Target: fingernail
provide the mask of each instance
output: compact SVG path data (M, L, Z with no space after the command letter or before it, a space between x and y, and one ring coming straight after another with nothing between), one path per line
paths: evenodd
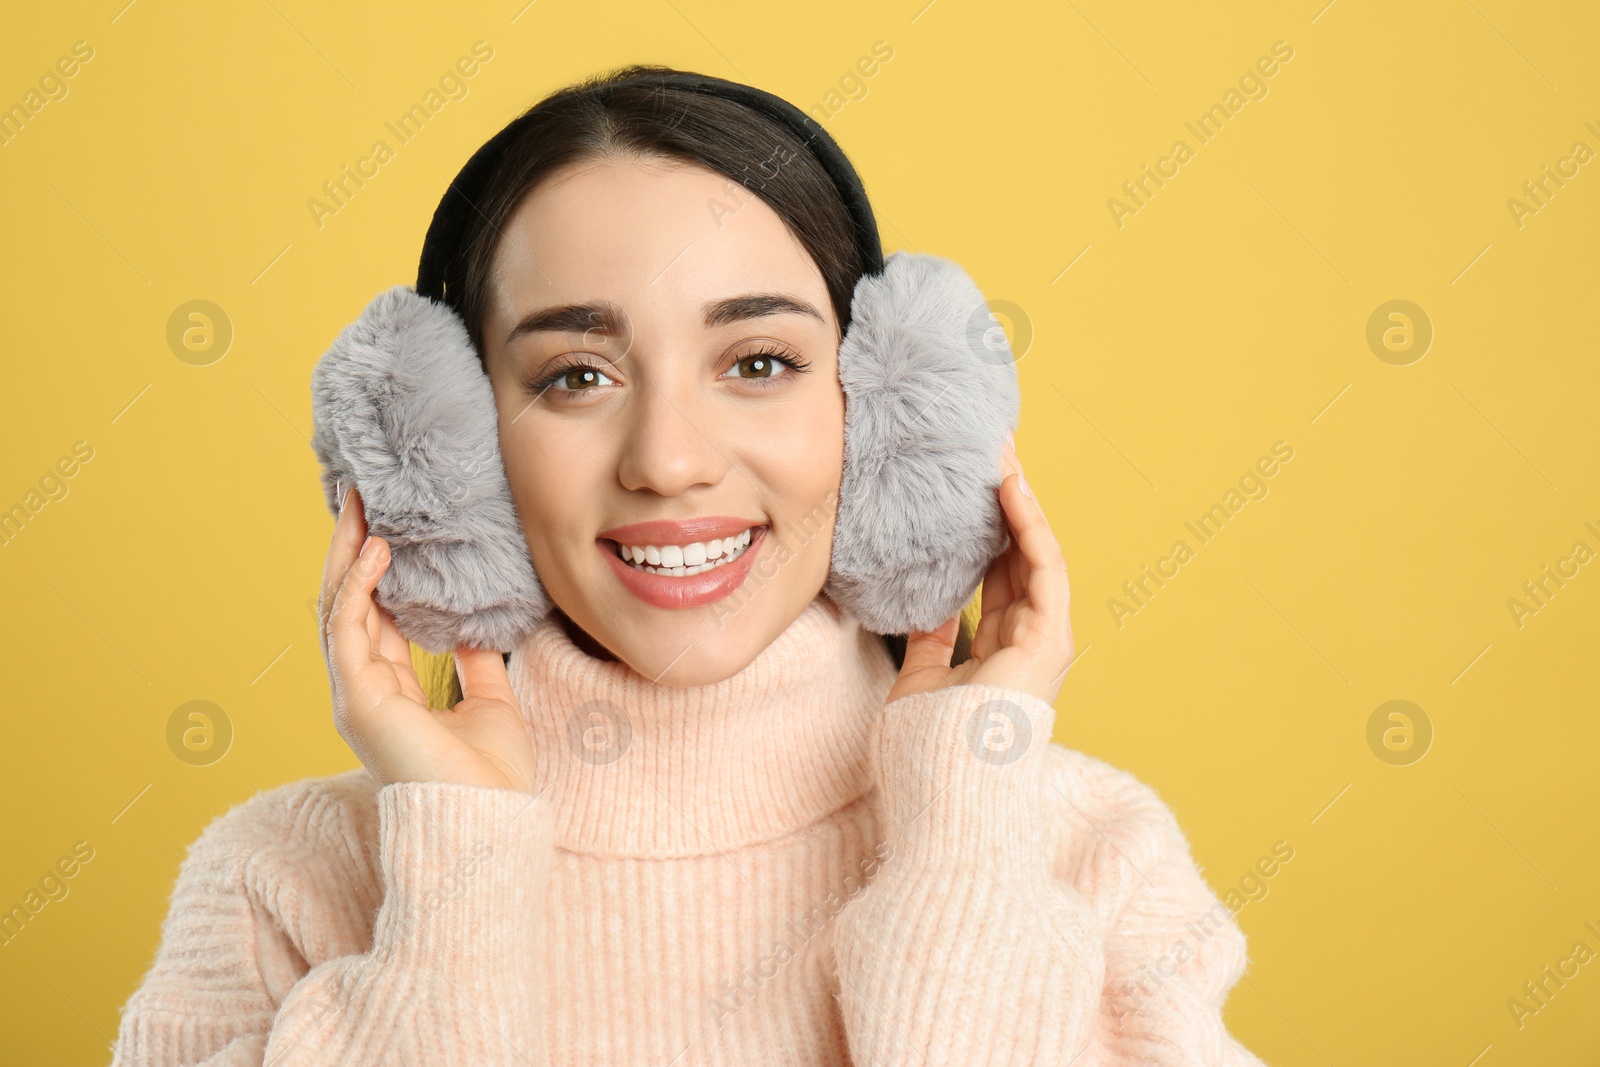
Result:
M1019 480L1019 486L1027 498L1031 500L1035 500L1034 494L1027 480L1024 472L1019 468L1018 472Z
M344 507L346 498L346 493L342 479L336 481L336 490L335 495L338 507L341 513Z
M364 540L358 553L358 556L364 556L368 546L373 538L369 533Z

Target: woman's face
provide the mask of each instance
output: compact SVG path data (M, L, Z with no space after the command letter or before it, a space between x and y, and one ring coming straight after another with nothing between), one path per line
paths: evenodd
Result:
M639 673L664 685L702 685L725 679L746 666L818 595L828 574L843 459L844 399L837 372L839 328L819 268L770 206L714 171L673 161L626 160L571 166L549 177L523 201L505 228L496 253L483 326L484 355L499 411L499 441L512 494L536 571L554 602L575 624ZM644 565L622 558L618 544L646 551Z

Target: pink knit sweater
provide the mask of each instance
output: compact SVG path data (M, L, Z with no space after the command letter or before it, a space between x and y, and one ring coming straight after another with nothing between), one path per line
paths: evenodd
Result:
M621 663L592 659L549 619L513 655L508 669L541 758L541 794L431 782L377 786L364 769L289 784L251 798L210 823L183 861L154 963L124 1008L113 1067L352 1065L898 1065L1262 1065L1224 1029L1220 1007L1246 966L1245 936L1202 878L1173 814L1149 787L1104 762L1050 741L1056 710L1028 693L981 684L883 701L897 673L884 644L821 596L742 672L717 684L689 689L653 685Z

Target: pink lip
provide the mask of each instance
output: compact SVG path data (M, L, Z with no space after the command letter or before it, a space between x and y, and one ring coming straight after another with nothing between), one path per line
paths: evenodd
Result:
M684 520L655 520L637 523L601 531L597 537L614 541L620 544L654 545L686 544L722 538L739 533L761 524L757 521L727 516L702 516Z
M655 574L632 567L617 554L617 541L598 537L595 544L624 587L641 601L656 607L672 610L692 608L716 602L731 594L741 586L764 542L768 527L758 526L752 530L751 541L736 560L693 576L676 577ZM619 532L630 538L639 538L621 543L674 544L676 535L663 537L662 526L678 529L685 523L642 523L607 533ZM710 521L725 524L717 528L729 535L752 526L742 520L726 520L718 518ZM702 534L685 535L690 542L703 537L717 537L718 533ZM731 522L744 523L737 526L725 526Z

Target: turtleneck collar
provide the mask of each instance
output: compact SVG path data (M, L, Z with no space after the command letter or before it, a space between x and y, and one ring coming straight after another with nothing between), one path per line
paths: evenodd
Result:
M542 794L554 804L557 846L593 855L663 858L711 854L775 839L810 825L864 795L872 786L867 744L869 731L897 674L884 639L864 629L825 596L818 596L746 668L718 683L690 688L653 683L622 662L597 659L576 646L553 612L512 652L507 671L537 746Z

